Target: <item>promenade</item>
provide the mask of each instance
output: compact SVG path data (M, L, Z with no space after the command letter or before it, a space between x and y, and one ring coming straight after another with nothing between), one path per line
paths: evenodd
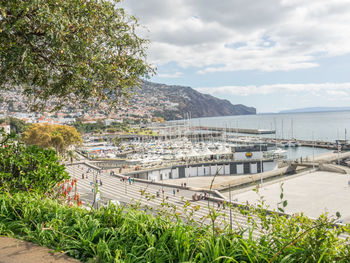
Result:
M101 197L104 201L111 200L117 200L124 205L129 204L134 204L138 202L144 207L150 207L154 209L166 209L169 213L176 214L184 218L191 214L194 220L200 224L211 224L211 220L208 216L210 207L221 213L216 222L217 226L222 227L226 226L229 221L230 215L230 208L221 206L219 208L216 201L225 201L212 194L209 195L212 200L203 200L193 201L191 197L195 194L198 195L205 192L196 191L174 186L161 185L142 182L137 182L129 184L129 181L121 182L120 178L115 176L111 176L107 170L97 175L98 180L102 179L102 186L98 186L101 193ZM77 178L77 183L78 191L85 206L92 204L93 198L92 188L91 184L93 179L93 170L96 174L95 170L85 164L68 165L66 168L72 178ZM244 216L235 209L232 209L232 229L253 228L248 221L248 217ZM259 236L259 229L254 229L254 236ZM88 174L88 179L82 179L82 173ZM91 171L87 173L89 167ZM159 192L159 196L157 198L157 192ZM175 189L175 195L172 193ZM143 196L140 192L144 192ZM166 202L166 206L162 205ZM259 218L255 219L259 222ZM179 193L176 192L179 188Z
M350 179L350 175L323 171L315 171L313 172L307 172L284 178L280 180L263 184L258 193L247 189L243 192L238 191L233 193L234 199L239 203L244 203L248 202L253 205L258 204L261 196L263 198L270 209L277 209L280 200L281 188L281 184L283 181L284 196L284 200L288 200L288 204L284 211L289 214L302 213L311 218L316 218L322 214L327 213L331 216L335 217L336 212L340 212L342 221L346 223L350 223L350 212L349 208L350 198L350 187L348 183ZM228 198L228 191L224 195Z
M203 200L193 201L193 195L203 193L210 190L196 188L200 185L201 180L208 184L211 179L205 177L189 178L189 182L185 178L171 185L167 181L162 184L156 184L145 181L136 181L130 184L127 180L123 183L118 176L111 176L109 171L104 171L97 175L98 180L102 179L102 186L98 186L101 193L101 199L105 201L110 200L117 200L123 205L139 203L144 208L149 207L151 211L162 210L167 212L172 215L181 217L186 220L189 215L197 224L204 224L208 225L212 223L209 214L210 209L214 208L219 215L215 222L215 226L223 228L229 226L230 218L230 208L222 206L218 207L218 202L229 201L229 196L228 192L221 192L224 198L220 198L214 194L210 194L210 200ZM345 193L344 191L350 191L349 187L345 186L345 177L336 177L341 181L336 187L327 187L332 182L325 180L320 180L319 174L313 175L311 177L305 177L310 171L303 173L290 176L279 177L272 181L264 184L263 191L259 193L268 201L270 211L277 210L277 205L281 191L279 186L281 181L291 181L295 178L300 178L297 184L290 188L289 183L285 190L286 196L285 200L289 203L285 211L289 214L300 213L304 211L306 215L314 218L326 211L333 215L338 211L341 213L343 221L348 223L350 214L346 209L350 199L346 198L339 201ZM89 166L85 164L68 165L66 169L73 178L77 178L78 191L80 194L85 206L88 207L92 204L93 198L92 188L93 172L97 173L97 169L93 169ZM253 229L253 236L257 238L262 235L259 225L260 219L254 215L252 217L258 225L253 226L252 222L248 220L248 215L242 215L235 207L231 209L232 223L232 229L240 230L243 229ZM260 199L260 195L253 191L254 185L250 187L233 192L231 197L234 205L241 205L244 207L256 204L258 199ZM89 169L88 178L82 179L82 173L86 174ZM331 200L323 207L319 206L329 198ZM188 188L180 187L181 183L188 183ZM218 176L219 180L224 180L226 176ZM333 176L345 176L342 174L336 174ZM311 187L313 181L318 182ZM297 202L293 199L298 195ZM191 180L193 179L197 180L198 184ZM302 181L306 178L309 181ZM323 188L328 189L324 192ZM172 193L175 189L175 195ZM343 187L342 191L338 191ZM300 189L300 194L297 194Z

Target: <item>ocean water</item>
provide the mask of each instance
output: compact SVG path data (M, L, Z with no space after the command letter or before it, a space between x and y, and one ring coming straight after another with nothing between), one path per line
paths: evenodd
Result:
M190 120L192 125L214 126L216 127L239 128L272 129L276 130L276 134L268 135L262 135L265 137L273 137L288 139L293 138L305 140L316 140L334 142L338 139L350 139L350 134L346 134L350 131L350 111L346 111L342 112L328 112L306 113L280 114L264 114L250 115L232 116L203 118L199 118Z
M324 112L310 113L266 114L231 116L204 118L190 119L191 125L236 128L267 129L276 130L276 134L260 135L256 135L240 134L246 136L258 136L275 138L289 139L294 138L304 140L309 140L334 142L338 139L350 139L350 134L346 134L350 131L350 111L345 111L343 112ZM309 158L330 151L326 149L309 147L290 147L285 149L287 150L287 159L294 160L298 158L308 156Z

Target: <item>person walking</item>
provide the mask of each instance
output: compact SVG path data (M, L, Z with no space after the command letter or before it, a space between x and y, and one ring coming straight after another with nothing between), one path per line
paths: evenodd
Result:
M135 183L135 179L133 177L132 182L134 185Z
M100 178L100 186L102 186L102 180Z
M173 190L173 194L175 197L176 192L174 188Z
M129 185L131 185L131 177L129 177Z

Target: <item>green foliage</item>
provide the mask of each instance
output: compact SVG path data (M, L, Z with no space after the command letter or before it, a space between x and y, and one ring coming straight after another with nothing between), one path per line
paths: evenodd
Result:
M33 105L43 108L48 99L55 98L57 109L68 101L87 105L92 102L97 106L102 100L115 105L120 98L128 95L128 88L140 85L140 77L147 77L153 70L145 61L145 46L149 42L136 36L136 31L139 26L135 18L125 13L123 9L118 7L120 0L109 1L105 0L13 0L0 2L0 88L4 89L19 86L23 88L23 94L29 97Z
M108 129L113 129L114 133L116 131L124 131L129 129L129 125L122 123L115 122L110 125L105 125L104 122L100 121L98 121L95 123L83 123L82 120L78 119L73 123L73 125L80 133L84 133L99 132L104 131Z
M23 121L19 119L11 117L9 119L9 123L11 128L11 132L13 132L17 134L21 134L22 133L27 129L29 125Z
M65 170L64 166L59 164L56 154L53 150L48 150L40 148L36 146L24 146L22 143L15 141L12 135L3 135L0 145L0 191L8 191L12 193L23 191L36 191L42 193L48 192L60 181L69 177Z
M12 117L9 117L6 121L10 124L11 132L18 134L20 134L22 133L28 128L29 124L25 123L25 121Z
M30 125L24 122L25 121L12 117L11 117L4 119L0 119L0 124L3 123L8 123L10 126L11 132L16 133L14 134L19 134L23 133L28 127Z
M32 195L20 193L12 196L4 194L0 195L0 234L23 238L34 242L66 253L85 262L93 259L93 262L264 262L348 262L350 255L348 240L339 239L339 235L343 230L350 234L349 227L334 229L331 221L322 215L316 222L301 215L292 218L282 217L275 214L271 214L260 238L253 238L252 229L244 228L239 231L234 232L217 229L213 234L210 226L201 226L193 222L185 223L172 213L160 212L156 215L148 214L138 206L132 207L113 207L89 211L82 208L61 205L56 201L44 198L36 194ZM259 210L250 210L240 207L253 218L260 214ZM163 202L162 209L167 205ZM258 220L252 223L260 224Z

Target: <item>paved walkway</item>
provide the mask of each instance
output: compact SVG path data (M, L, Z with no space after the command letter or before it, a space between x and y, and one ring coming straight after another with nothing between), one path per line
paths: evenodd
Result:
M97 176L104 183L99 188L103 200L117 200L123 204L139 202L143 205L148 207L164 209L162 203L165 202L170 205L166 210L171 213L184 216L193 213L193 219L200 223L207 224L211 224L211 220L208 217L209 211L207 206L214 207L220 214L216 223L222 227L228 221L230 214L230 209L226 209L221 205L219 208L217 202L202 200L193 201L191 197L195 194L203 194L203 192L180 188L178 193L177 188L169 186L136 181L134 185L127 182L121 182L119 177L110 176L108 171L105 171ZM94 169L87 173L89 167L83 163L78 165L70 165L65 168L72 178L77 178L77 188L84 205L92 204L93 198L92 188L90 184L93 180L93 173ZM248 223L248 218L237 211L233 209L232 212L233 224L232 228L251 227L250 223ZM259 232L256 228L253 235L258 236ZM190 206L188 208L185 201L189 201ZM84 172L85 178L81 179ZM158 191L159 196L156 195ZM86 177L88 174L88 180ZM175 189L175 195L173 191Z
M62 253L54 252L54 251L44 247L42 247L33 243L16 239L5 237L0 237L0 263L76 263L80 262Z
M317 171L312 173L305 173L302 175L296 175L291 177L285 177L276 182L264 184L262 189L257 193L253 191L249 190L237 194L233 193L232 198L237 200L238 203L246 203L246 201L253 205L258 204L262 195L266 205L273 209L277 209L280 198L281 190L280 185L283 179L284 199L288 201L288 205L285 209L286 213L292 214L297 213L304 213L307 217L316 218L323 213L328 212L330 216L335 216L336 212L340 212L341 216L343 222L350 223L350 212L348 208L350 201L350 188L348 184L350 177L348 174L343 174L321 171ZM223 194L228 197L228 192Z

